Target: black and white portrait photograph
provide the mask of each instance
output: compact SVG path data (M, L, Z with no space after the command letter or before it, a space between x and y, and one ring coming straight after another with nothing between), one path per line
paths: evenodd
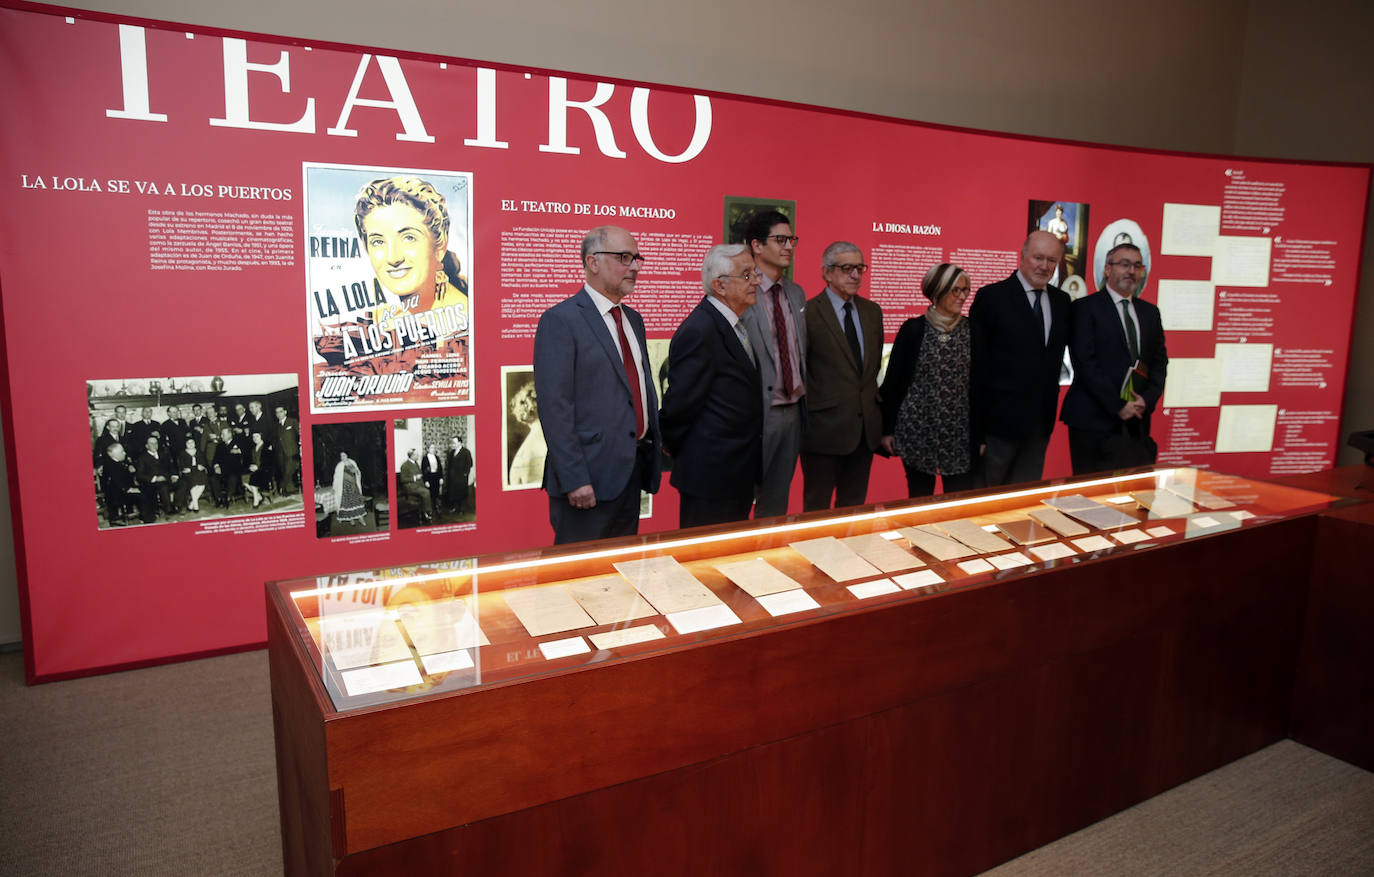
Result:
M390 507L386 460L387 454L384 421L316 424L311 430L314 461L316 533L319 538L345 537L390 530Z

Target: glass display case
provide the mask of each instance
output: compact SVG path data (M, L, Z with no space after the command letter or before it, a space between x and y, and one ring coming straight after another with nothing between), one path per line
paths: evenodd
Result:
M1344 500L1320 493L1191 468L1159 469L925 501L904 502L568 547L462 559L272 583L268 593L338 713L631 659L899 602L928 599L937 594L1244 529L1319 511Z

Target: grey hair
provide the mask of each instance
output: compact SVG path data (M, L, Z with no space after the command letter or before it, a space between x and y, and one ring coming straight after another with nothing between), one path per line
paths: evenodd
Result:
M737 256L750 252L749 247L744 243L715 245L709 250L704 259L702 269L702 278L703 288L706 294L711 296L714 292L713 282L717 277L729 274L732 267L731 261Z
M614 227L610 226L601 226L592 229L584 236L581 247L581 260L584 267L588 256L594 252L603 249L606 245L605 241L607 233Z
M859 252L862 257L862 252L858 246L852 243L845 241L835 241L826 247L822 254L822 264L823 268L831 267L834 263L834 259L843 253L852 252Z

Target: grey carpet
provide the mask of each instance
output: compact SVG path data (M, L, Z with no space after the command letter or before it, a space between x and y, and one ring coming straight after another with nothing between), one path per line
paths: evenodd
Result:
M27 688L23 683L22 655L0 653L0 874L19 877L273 875L282 872L267 664L261 651ZM992 877L1183 875L1266 877L1275 875L1374 875L1374 775L1286 740L990 871Z

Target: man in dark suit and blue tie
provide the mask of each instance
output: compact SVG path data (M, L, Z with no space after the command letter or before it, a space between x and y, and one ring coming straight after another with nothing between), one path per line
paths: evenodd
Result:
M1068 426L1073 474L1079 475L1108 470L1119 465L1105 452L1111 436L1124 433L1136 439L1150 436L1150 417L1163 394L1168 360L1159 308L1139 298L1141 281L1146 269L1137 246L1123 243L1112 248L1104 259L1104 289L1073 304L1073 332L1069 350L1075 374L1060 416Z
M1071 326L1071 300L1067 293L1049 284L1064 255L1064 243L1046 231L1032 231L1022 246L1017 270L1007 279L979 288L970 309L970 319L980 326L987 350L974 391L973 402L985 427L984 476L989 487L1040 480L1058 405L1059 376Z
M680 526L686 528L748 519L761 471L764 412L760 403L762 385L754 351L740 316L756 301L760 279L750 250L744 243L714 246L703 261L702 280L706 295L673 334L668 357L668 382L662 414L664 445L674 460L671 481L681 494Z
M649 367L644 324L640 315L621 301L633 291L643 260L635 238L622 228L605 226L588 231L580 249L585 279L583 288L541 315L534 344L534 377L542 429L547 445L543 485L548 494L555 544L637 534L640 490L656 493L660 482L658 401L653 382L644 380Z

